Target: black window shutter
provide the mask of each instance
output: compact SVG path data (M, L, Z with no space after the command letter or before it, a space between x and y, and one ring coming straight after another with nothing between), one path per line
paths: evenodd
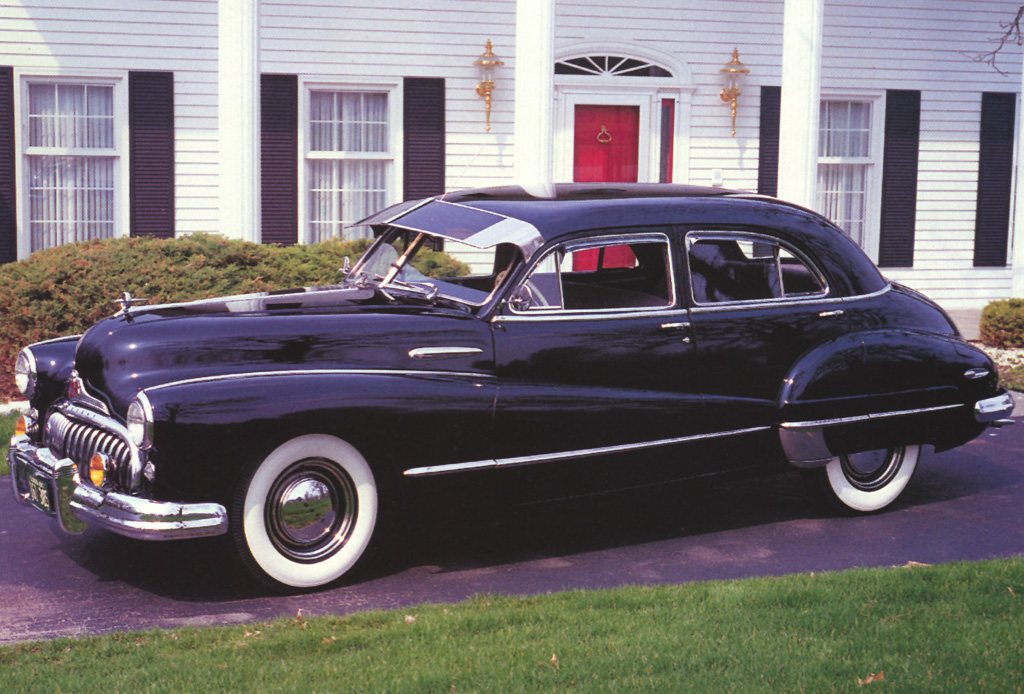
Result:
M916 217L920 124L921 92L914 90L888 90L886 94L885 125L880 222L879 265L883 267L912 267L913 263Z
M778 192L778 175L780 132L781 86L762 86L760 92L760 112L758 182L758 193L775 197Z
M443 78L405 78L403 92L404 164L404 200L416 199L445 193L445 82Z
M129 140L130 232L132 236L173 237L175 220L174 199L174 82L172 72L150 72L130 71L129 76Z
M14 93L13 67L0 67L0 263L16 261L17 257L16 195L14 136L15 132Z
M974 267L1006 267L1013 167L1016 93L982 93L981 111L978 184L974 247Z
M298 243L298 75L274 74L262 74L261 79L261 192L262 242L289 245Z

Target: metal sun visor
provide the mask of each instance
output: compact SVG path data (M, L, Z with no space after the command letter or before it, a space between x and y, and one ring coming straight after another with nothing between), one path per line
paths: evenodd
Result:
M436 199L408 210L389 208L363 221L362 224L387 224L396 227L429 234L468 245L478 249L490 248L500 243L513 243L521 249L527 261L543 243L543 238L535 226L523 221L467 206Z

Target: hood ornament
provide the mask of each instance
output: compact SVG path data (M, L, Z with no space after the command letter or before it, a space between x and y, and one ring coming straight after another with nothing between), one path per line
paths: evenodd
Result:
M114 315L117 316L122 315L129 319L131 318L130 311L134 306L144 304L150 300L147 298L138 298L134 297L128 292L126 291L119 297L115 301L121 309Z

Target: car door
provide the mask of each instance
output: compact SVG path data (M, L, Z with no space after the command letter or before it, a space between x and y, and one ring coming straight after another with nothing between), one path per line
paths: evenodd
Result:
M493 320L498 386L496 417L496 457L508 489L539 499L646 483L671 476L685 477L700 467L686 456L687 446L707 432L702 397L694 386L694 355L688 311L680 299L670 232L664 229L599 232L561 244L543 253L519 281Z
M691 319L695 349L694 362L698 378L696 386L705 394L709 417L729 420L741 428L774 427L778 420L777 402L785 377L798 358L812 347L853 330L844 302L831 295L826 278L804 252L766 230L691 231L685 234L686 263L689 274L688 290L692 304Z

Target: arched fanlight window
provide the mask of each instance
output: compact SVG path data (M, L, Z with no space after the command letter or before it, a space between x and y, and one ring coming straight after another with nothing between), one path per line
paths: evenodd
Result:
M626 77L660 77L669 78L673 77L672 73L664 68L649 62L638 59L615 56L586 56L555 62L555 75L621 76Z

